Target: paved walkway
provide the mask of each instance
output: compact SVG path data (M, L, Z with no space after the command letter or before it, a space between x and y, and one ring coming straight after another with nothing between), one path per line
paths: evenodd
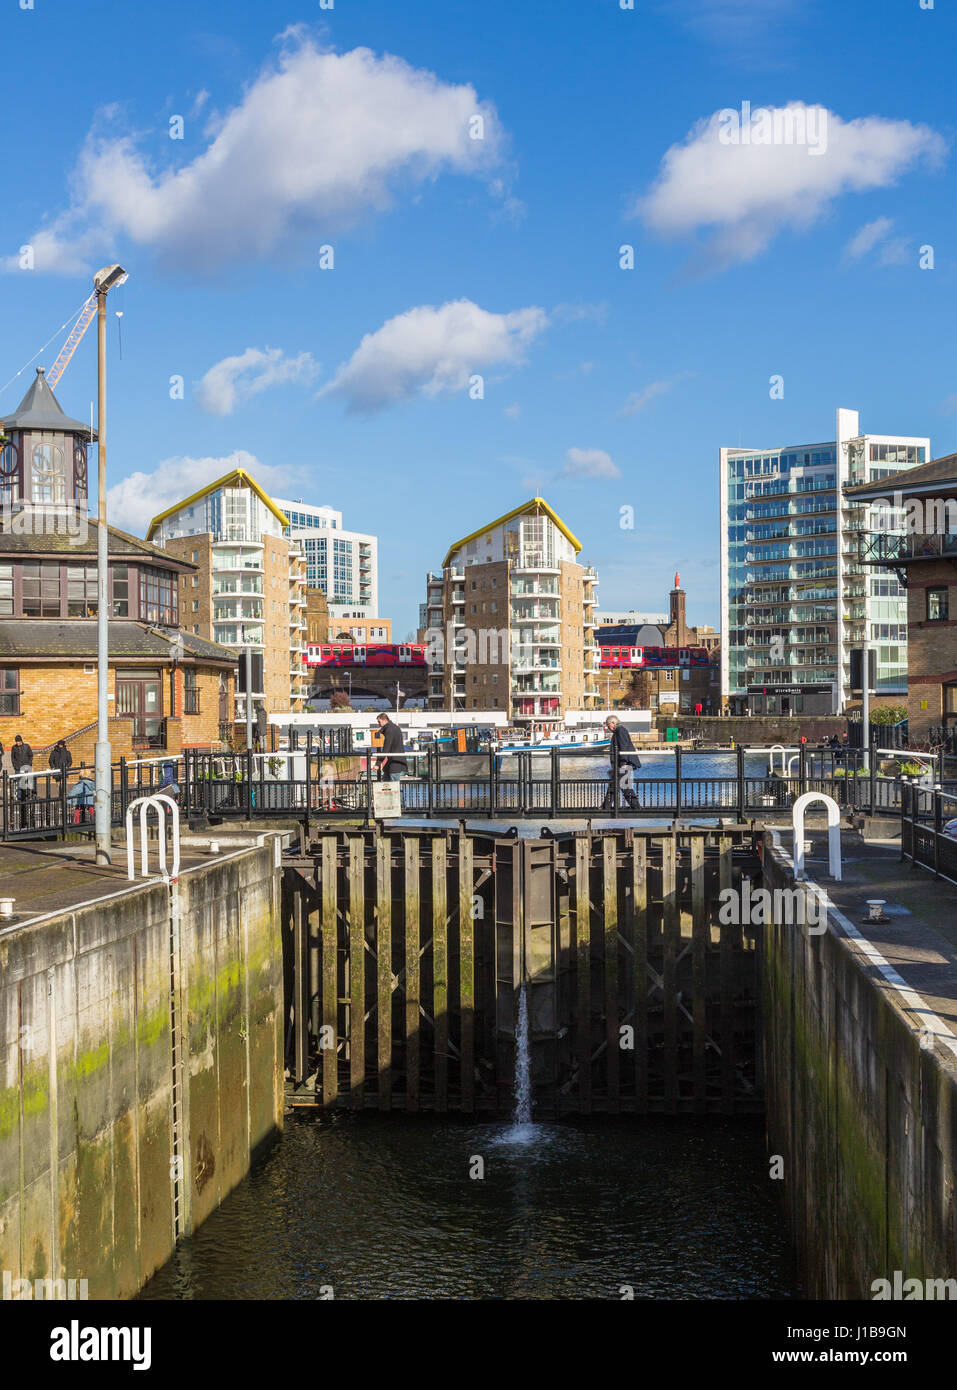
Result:
M931 871L902 862L898 843L866 844L857 835L843 834L843 882L834 884L827 876L826 833L811 832L812 853L807 860L807 873L822 887L850 925L877 951L891 969L943 1020L955 1036L952 1054L957 1060L957 885L935 879ZM854 948L881 989L893 987L863 947L855 943ZM866 923L867 899L884 898L886 924ZM922 1025L918 1005L908 1008L897 991L895 995L898 1007L904 1006L918 1030ZM791 835L782 835L782 843L789 854L793 851Z
M0 896L15 898L16 925L46 913L70 910L101 897L133 887L128 879L125 836L114 835L111 866L96 866L93 843L20 842L0 845ZM225 828L201 836L182 836L180 867L186 869L209 858L209 841L217 839L225 853L255 843L262 832L275 833L282 828L274 824L253 824L248 828ZM150 870L157 873L156 841L150 840ZM139 863L139 845L137 840L137 867ZM0 931L5 925L0 918Z

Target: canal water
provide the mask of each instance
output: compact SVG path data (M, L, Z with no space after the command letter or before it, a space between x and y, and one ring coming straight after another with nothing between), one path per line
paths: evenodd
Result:
M765 1300L799 1298L776 1184L769 1179L762 1119L623 1118L576 1124L476 1123L418 1116L342 1113L328 1118L293 1114L273 1151L150 1282L140 1296L147 1299L548 1299Z

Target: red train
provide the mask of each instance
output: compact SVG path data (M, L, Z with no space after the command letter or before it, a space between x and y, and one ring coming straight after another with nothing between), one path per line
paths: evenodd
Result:
M426 648L424 644L363 644L340 642L333 642L325 644L308 644L306 664L312 667L401 667L426 665Z
M601 646L600 668L643 668L654 669L700 667L707 667L710 663L707 649L701 646L686 648L611 646Z

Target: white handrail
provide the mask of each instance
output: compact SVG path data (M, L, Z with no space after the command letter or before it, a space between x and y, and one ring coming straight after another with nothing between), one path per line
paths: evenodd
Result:
M840 825L840 810L836 800L822 793L810 791L798 797L793 805L792 819L794 842L794 858L795 880L805 879L804 819L807 806L818 801L824 803L827 813L829 868L830 876L837 881L842 881Z
M781 772L782 776L786 775L786 751L783 745L775 744L768 750L769 760L768 770L770 775L775 770L775 753L780 751L781 757Z
M180 866L180 809L173 797L165 793L157 792L136 799L129 803L126 814L127 864L129 881L135 880L133 818L134 809L139 808L141 852L141 874L143 878L149 878L149 857L147 831L147 815L151 808L156 810L158 821L158 872L166 880L177 880ZM172 814L172 872L168 875L166 869L166 804L170 807Z

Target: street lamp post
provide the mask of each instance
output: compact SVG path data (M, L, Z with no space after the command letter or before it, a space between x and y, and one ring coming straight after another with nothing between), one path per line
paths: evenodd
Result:
M98 451L97 603L97 734L94 756L94 809L95 857L97 865L109 865L111 861L111 755L108 720L109 716L109 584L106 485L106 298L110 289L125 282L129 278L121 266L115 265L101 268L94 278L98 315L98 414L97 429Z

